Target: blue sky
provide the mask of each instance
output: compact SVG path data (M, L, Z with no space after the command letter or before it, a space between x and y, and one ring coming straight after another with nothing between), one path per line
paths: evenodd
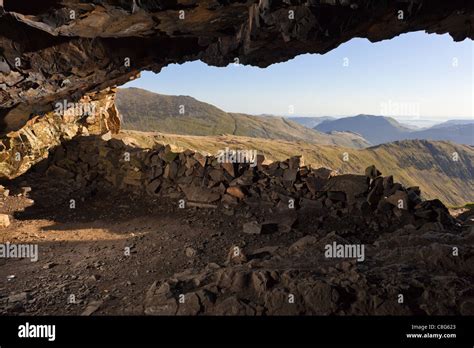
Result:
M473 118L474 48L473 40L454 42L449 35L428 35L421 31L402 35L391 40L373 43L365 39L353 39L325 55L305 54L287 62L275 64L265 69L247 66L231 65L225 68L210 67L200 61L190 62L180 65L174 64L164 68L159 75L144 71L141 78L127 84L123 87L139 87L163 94L178 95L188 95L217 106L226 111L259 114L289 115L293 109L293 116L348 116L362 113L393 116L402 119L430 119Z

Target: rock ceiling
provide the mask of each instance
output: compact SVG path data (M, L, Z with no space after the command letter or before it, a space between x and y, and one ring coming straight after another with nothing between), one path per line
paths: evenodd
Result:
M218 0L46 0L37 1L0 0L0 134L18 129L33 115L50 110L58 100L78 100L85 94L122 84L135 77L142 69L158 72L166 65L200 59L210 65L221 66L236 62L264 67L276 62L281 62L303 53L325 53L355 37L366 38L373 42L392 38L402 33L421 30L431 33L448 33L457 41L474 38L474 2L466 0L402 0L242 0L238 1Z

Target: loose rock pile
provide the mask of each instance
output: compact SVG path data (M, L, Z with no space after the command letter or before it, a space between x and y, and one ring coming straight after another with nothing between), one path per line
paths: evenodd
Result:
M410 315L417 314L440 315L453 314L472 315L474 311L474 301L470 279L473 273L472 265L474 233L465 232L458 235L444 232L432 224L418 230L410 225L392 233L379 236L376 242L366 247L367 261L359 263L353 260L328 259L324 257L324 246L335 241L346 245L351 242L333 232L323 236L305 236L289 247L281 246L272 246L249 251L235 247L230 248L228 260L219 265L214 263L201 270L188 269L167 279L157 281L149 288L144 305L144 313L150 315L320 315ZM460 247L459 256L452 256L453 247Z

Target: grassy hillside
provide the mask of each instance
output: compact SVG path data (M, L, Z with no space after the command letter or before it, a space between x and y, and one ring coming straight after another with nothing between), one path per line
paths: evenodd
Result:
M293 141L304 141L321 144L336 145L359 148L371 145L359 135L347 132L341 132L337 134L326 134L306 127L281 117L265 116L257 116L234 113L228 113L212 105L197 100L188 96L170 96L153 93L145 90L134 88L119 89L117 93L117 106L122 116L124 129L144 131L156 131L173 134L190 135L220 135L224 134Z
M177 150L191 149L215 155L219 150L228 146L233 149L257 149L259 153L263 153L268 160L283 160L294 155L303 155L304 162L315 167L326 167L338 170L342 173L363 173L367 166L374 164L381 170L384 175L393 175L395 180L407 186L420 186L424 198L429 199L438 198L448 205L457 206L474 201L474 150L471 146L453 144L448 142L439 142L411 140L391 143L365 149L355 149L332 146L325 146L303 142L278 141L266 139L232 136L221 136L207 137L171 135L167 134L124 131L119 136L144 147L150 147L155 143L170 144ZM458 154L459 161L452 161L454 151ZM343 161L344 152L349 155L349 161Z
M329 121L337 119L336 118L328 116L323 116L319 117L287 117L288 120L295 122L309 128L314 128L321 123L325 121Z

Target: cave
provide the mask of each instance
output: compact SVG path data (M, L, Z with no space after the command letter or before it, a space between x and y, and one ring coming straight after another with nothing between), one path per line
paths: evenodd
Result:
M402 34L422 31L431 35L449 34L454 42L474 40L474 2L462 0L243 0L239 1L199 0L52 0L35 2L0 0L0 202L0 242L13 240L40 244L39 265L20 266L19 273L32 269L54 286L33 285L12 274L16 263L0 272L8 281L0 293L0 315L179 315L282 316L473 315L472 289L472 202L474 144L433 143L430 139L411 137L387 142L403 153L395 165L382 162L394 150L383 142L365 142L361 134L345 129L321 133L321 142L307 153L338 153L333 168L307 166L299 153L283 159L237 150L235 157L229 147L241 143L237 134L214 134L208 151L186 148L200 132L178 136L151 134L148 123L141 124L140 135L125 127L124 111L134 97L122 100L119 87L140 78L141 72L159 73L169 65L198 61L217 68L237 64L265 68L308 53L324 55L357 38L377 42L394 39ZM391 100L385 110L420 112L414 105L391 105ZM324 248L338 245L337 256L324 258ZM68 292L77 299L62 304L60 296ZM91 228L97 233L87 241L80 238ZM340 140L346 130L354 147ZM75 274L58 281L56 275ZM417 161L416 155L427 156L426 161ZM168 234L151 233L166 228ZM283 138L283 146L295 139ZM403 166L404 172L390 173ZM304 138L297 149L306 146ZM228 112L229 119L239 117Z

